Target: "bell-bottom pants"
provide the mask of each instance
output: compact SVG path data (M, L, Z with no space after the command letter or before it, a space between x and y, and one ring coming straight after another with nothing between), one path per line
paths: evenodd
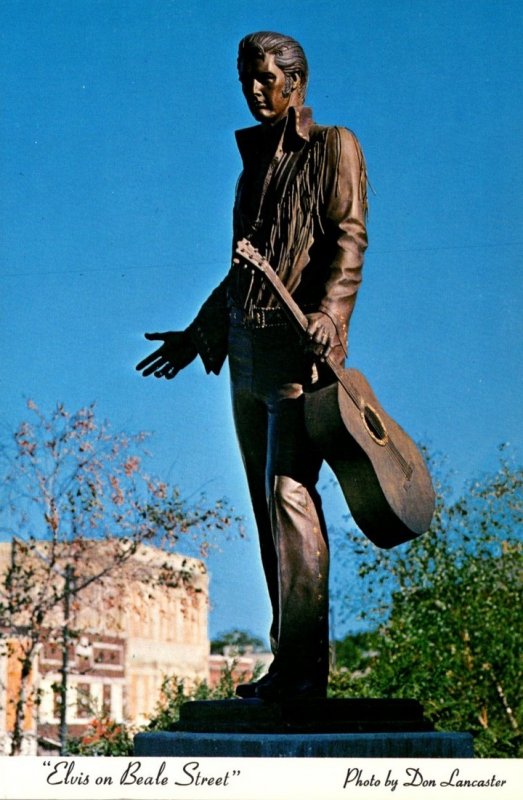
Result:
M327 683L329 656L328 610L328 586L329 554L327 533L319 494L316 489L322 459L315 451L305 429L303 386L310 381L312 363L293 330L286 326L251 329L232 323L230 332L229 353L233 415L259 535L262 562L272 607L271 644L275 657L272 669L285 683L310 682L323 688Z

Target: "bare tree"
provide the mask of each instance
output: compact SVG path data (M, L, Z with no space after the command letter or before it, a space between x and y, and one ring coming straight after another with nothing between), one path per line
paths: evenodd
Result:
M151 544L167 553L175 551L183 537L184 552L205 557L216 533L233 527L242 533L241 520L231 515L226 501L221 500L209 505L204 495L189 503L182 498L178 489L151 477L144 470L146 433L131 435L113 431L108 423L97 421L94 404L71 414L60 403L47 417L33 402L28 401L33 421L22 423L0 453L3 467L2 500L3 534L11 539L10 555L0 579L0 637L15 641L20 673L14 705L14 721L11 742L11 754L21 753L24 718L29 701L37 702L30 679L35 656L43 642L60 641L63 655L61 695L61 737L64 750L67 730L66 709L68 640L72 634L71 626L79 595L109 577L128 581L130 569L142 569L133 558L141 544ZM168 557L155 573L155 581L175 586L181 581L190 586L192 578L190 569L174 569Z

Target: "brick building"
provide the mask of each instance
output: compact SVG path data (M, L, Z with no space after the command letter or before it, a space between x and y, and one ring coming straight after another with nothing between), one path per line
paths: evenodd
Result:
M189 681L208 680L209 643L207 629L208 605L208 577L200 561L142 546L128 563L125 578L105 578L103 585L94 583L76 595L70 626L72 633L67 651L67 713L68 735L79 736L96 714L103 710L113 719L139 725L146 721L158 701L163 676L175 674ZM49 623L49 636L38 648L32 664L30 686L39 690L40 703L27 706L24 722L24 753L55 752L59 736L61 685L64 652L61 637L57 634L63 621L62 608L56 608ZM0 637L0 752L9 752L9 736L13 723L13 703L20 681L19 648L29 628L19 624L16 631L5 629ZM4 574L12 556L10 543L0 543L0 575ZM167 563L171 576L190 576L190 580L168 581L159 584L156 579Z

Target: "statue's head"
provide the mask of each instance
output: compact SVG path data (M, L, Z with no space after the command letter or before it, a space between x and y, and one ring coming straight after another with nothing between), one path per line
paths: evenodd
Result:
M309 68L302 45L290 36L270 31L259 31L255 33L250 33L241 40L238 49L238 72L241 80L247 64L257 61L261 62L272 56L271 62L282 71L285 77L285 85L282 93L284 97L289 97L295 91L300 105L304 102L307 89L307 82L309 74Z

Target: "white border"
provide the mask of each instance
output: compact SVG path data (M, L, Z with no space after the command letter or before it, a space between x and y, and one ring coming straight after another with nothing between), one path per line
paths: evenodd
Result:
M390 797L405 800L474 798L478 800L519 799L523 782L523 759L466 759L272 758L158 758L147 757L103 758L91 757L73 758L21 756L16 758L4 758L0 763L0 800L141 800L185 800L189 798L196 800L290 800L337 800L343 798L382 800Z

